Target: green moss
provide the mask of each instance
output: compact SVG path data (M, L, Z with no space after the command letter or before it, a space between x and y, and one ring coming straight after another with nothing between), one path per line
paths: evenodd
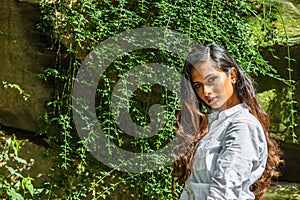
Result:
M276 0L278 7L272 8L277 11L273 13L272 20L267 23L261 16L255 15L248 18L248 22L250 26L252 42L256 45L267 46L271 46L276 43L282 44L286 44L286 38L288 38L289 44L300 44L300 8L300 3L298 7L289 1ZM268 11L264 11L263 16L269 15Z
M284 27L285 26L286 31L289 41L289 43L293 44L297 44L300 43L300 34L299 36L300 28L300 17L286 14L286 15L283 16L284 25L281 20L279 20L275 21L275 25L278 31L278 42L281 43L285 43L284 40L285 40Z
M270 189L267 194L265 198L265 200L299 200L300 198L300 184L292 183L280 183Z
M276 97L275 89L270 89L272 90L263 91L265 92L259 93L257 94L257 98L260 104L263 108L264 110L268 110L269 109L271 100L275 98L273 97Z
M288 94L288 92L287 88L282 88L284 89L273 89L262 92L257 94L257 99L260 104L270 117L271 123L270 131L274 137L278 139L283 141L287 141L292 140L289 128L290 124L290 110L289 103L287 98ZM296 122L300 119L296 118ZM271 83L269 84L273 84L275 83Z

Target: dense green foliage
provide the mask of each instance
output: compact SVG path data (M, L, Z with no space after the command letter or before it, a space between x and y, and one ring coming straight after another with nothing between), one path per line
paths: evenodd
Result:
M243 69L251 76L259 73L276 77L276 72L263 58L259 51L259 45L263 42L273 41L272 26L272 21L276 14L276 10L273 1L220 0L208 1L204 0L194 1L181 0L173 1L146 1L142 0L132 1L122 0L118 1L106 0L102 1L84 0L73 1L69 0L41 0L39 4L42 16L40 28L50 33L53 45L52 50L57 52L57 61L55 66L49 67L41 77L55 85L55 98L47 104L51 110L43 116L50 128L55 126L59 132L52 136L53 146L52 150L57 150L57 165L53 172L53 181L44 185L47 189L44 195L51 199L55 198L68 199L96 199L109 197L116 190L123 195L123 199L153 199L171 199L171 165L156 171L139 174L124 173L107 167L98 162L89 155L86 148L78 137L72 121L72 91L77 71L86 55L102 42L116 34L136 28L145 27L159 27L177 31L201 43L217 43L226 47ZM156 85L144 85L138 88L128 101L128 109L134 122L142 127L149 124L149 108L155 104L162 104L167 113L162 117L166 122L165 126L159 130L158 134L154 137L144 139L129 137L119 129L110 111L112 92L118 81L124 77L128 71L139 65L150 63L161 63L171 66L179 72L183 64L183 58L165 51L148 49L134 51L118 57L109 67L102 76L97 89L96 108L101 126L110 141L122 148L135 152L147 152L156 151L172 140L174 132L175 114L179 109L178 99L167 87ZM254 16L261 22L260 38L253 32L247 19ZM126 95L130 93L124 87L120 94ZM181 186L177 186L177 193L180 193Z

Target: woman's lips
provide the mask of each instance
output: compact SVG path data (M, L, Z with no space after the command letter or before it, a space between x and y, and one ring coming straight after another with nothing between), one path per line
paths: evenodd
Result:
M208 98L208 103L214 102L213 101L217 98L215 97L211 97L213 98Z

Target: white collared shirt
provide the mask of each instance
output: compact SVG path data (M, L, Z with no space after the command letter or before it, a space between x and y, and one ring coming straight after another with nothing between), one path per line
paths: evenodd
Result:
M215 200L219 199L226 200L255 200L254 194L248 188L260 178L265 168L267 157L267 145L263 129L259 122L248 110L243 104L239 104L231 108L220 112L214 112L208 116L209 124L209 132L203 139L198 142L191 169L191 174L187 180L183 191L180 198L182 200Z

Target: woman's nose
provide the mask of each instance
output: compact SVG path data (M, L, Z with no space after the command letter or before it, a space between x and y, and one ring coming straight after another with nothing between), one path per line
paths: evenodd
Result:
M209 96L211 93L211 86L207 85L204 85L203 88L203 92L204 96Z

